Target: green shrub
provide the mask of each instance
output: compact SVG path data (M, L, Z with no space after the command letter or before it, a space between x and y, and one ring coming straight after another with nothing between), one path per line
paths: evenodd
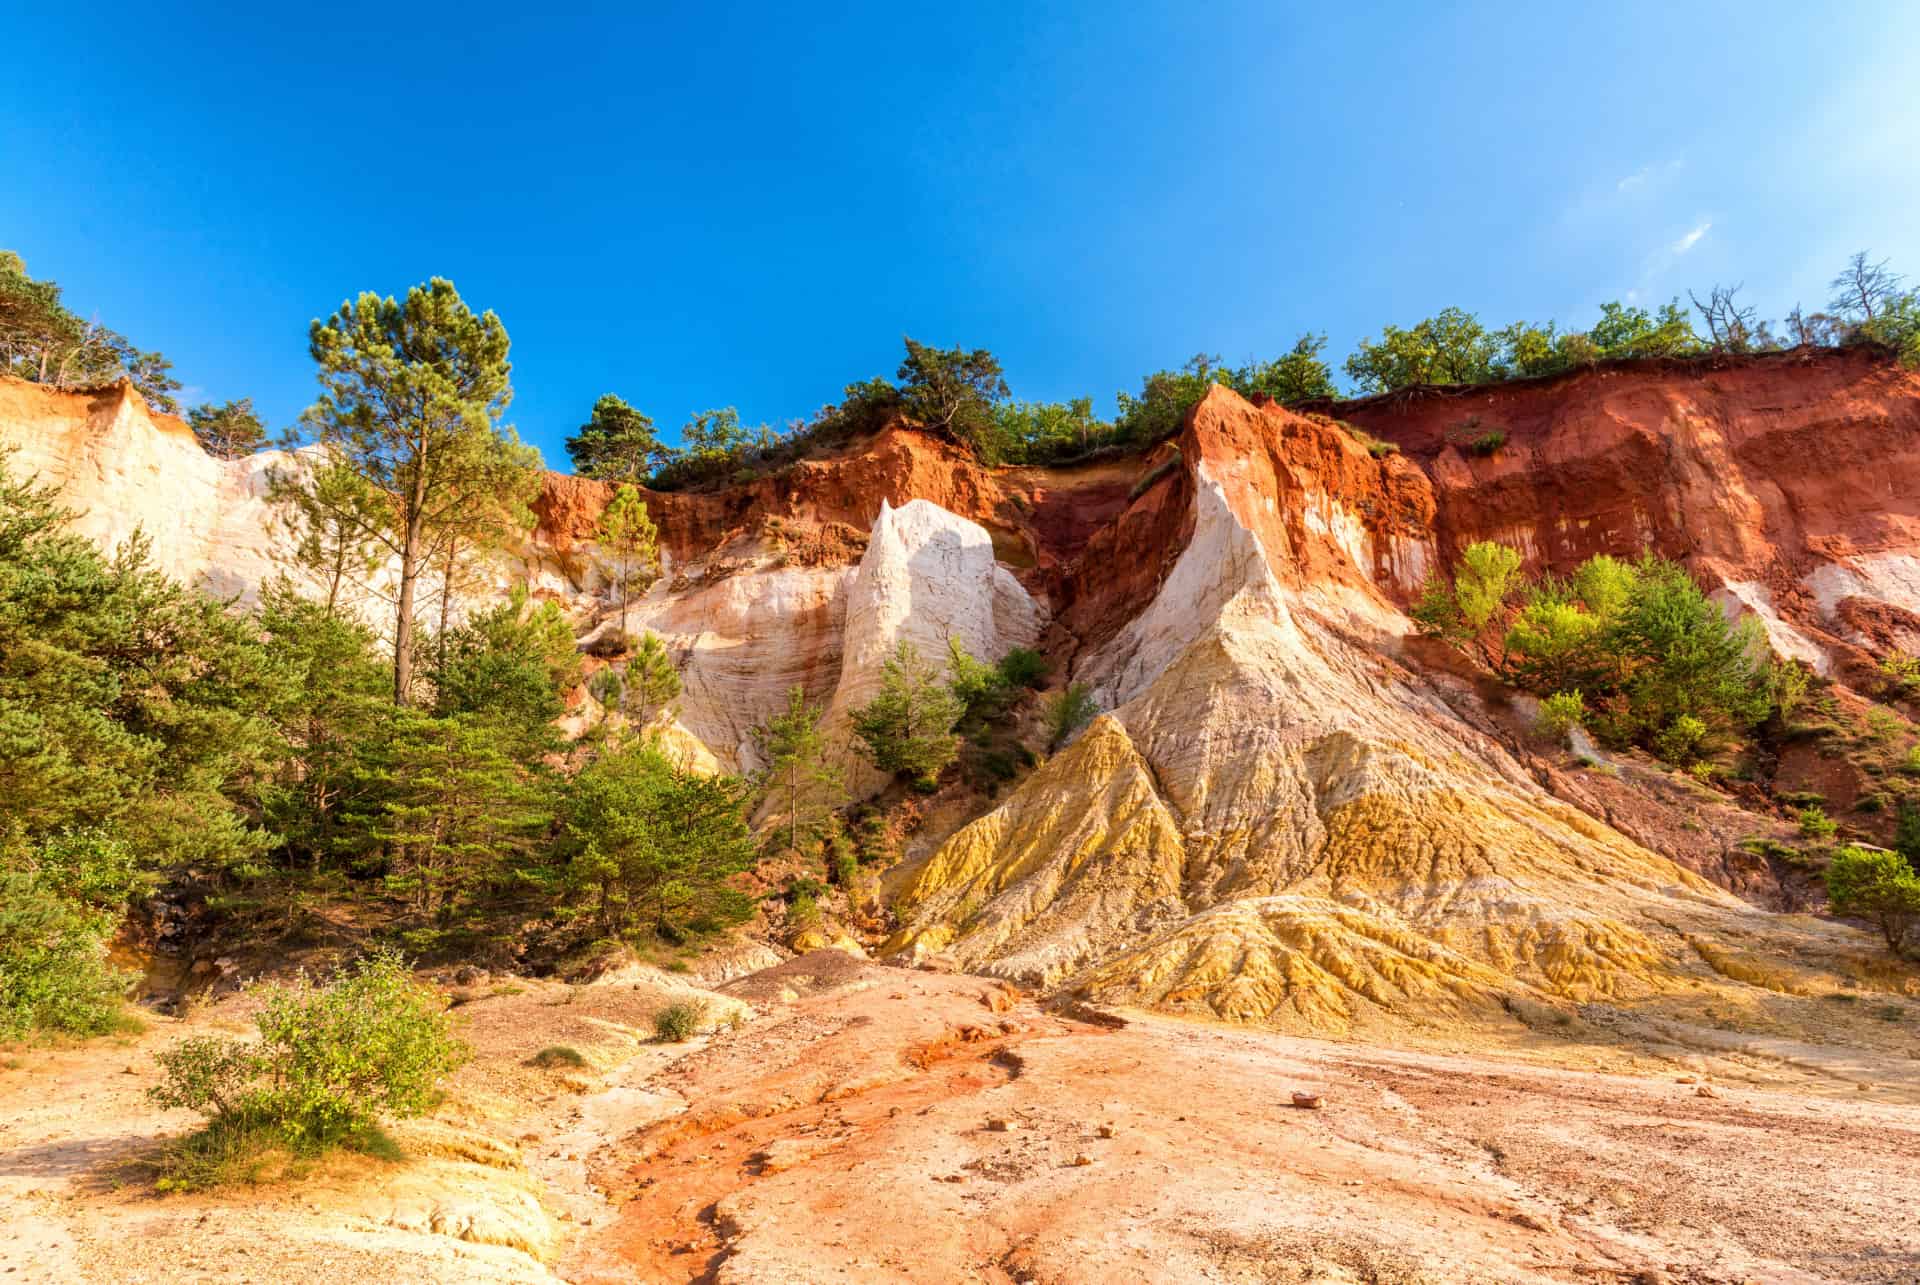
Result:
M673 1003L661 1009L654 1015L653 1022L656 1037L663 1042L683 1043L697 1034L706 1020L708 1007L704 1000L685 1000Z
M1899 770L1906 775L1920 776L1920 745L1916 745L1908 749L1899 766Z
M1048 699L1043 710L1049 737L1049 750L1056 750L1076 732L1092 720L1098 709L1090 688L1082 683L1074 682Z
M1775 659L1768 667L1768 681L1775 709L1784 722L1805 699L1812 675L1811 670L1803 663L1795 660Z
M859 862L854 842L846 827L837 815L830 819L825 828L823 847L827 869L833 883L843 888L850 887L857 875Z
M672 760L654 744L642 739L600 754L567 783L559 806L560 831L553 850L568 885L584 897L600 932L617 937L644 927L672 941L684 933L743 919L752 912L751 899L730 884L733 876L755 864L755 848L745 814L752 790L737 777L697 773Z
M802 900L812 901L825 894L827 890L825 885L820 881L806 876L791 876L787 882L783 893L790 906Z
M1920 875L1897 853L1848 845L1838 849L1828 865L1825 875L1830 904L1835 913L1871 919L1880 929L1889 949L1898 952L1911 929L1920 921Z
M1030 668L1029 657L1041 666L1040 677L1044 678L1045 659L1027 649L1016 649L991 667L975 659L957 639L949 639L949 692L960 705L960 712L954 727L969 739L981 744L988 740L996 726L1006 721L1025 687L1024 676ZM1022 676L1021 680L1010 677L1010 673Z
M587 1059L576 1049L569 1046L556 1045L543 1048L529 1059L528 1065L540 1069L552 1070L585 1068L588 1064Z
M1804 860L1802 854L1796 849L1765 836L1753 836L1741 840L1739 845L1742 849L1755 855L1800 863Z
M1817 804L1810 804L1797 810L1795 817L1800 832L1804 837L1818 841L1824 841L1830 839L1838 832L1838 823L1829 817L1823 807Z
M216 1037L195 1037L156 1055L165 1077L148 1094L159 1107L192 1109L222 1127L262 1126L298 1152L348 1143L370 1130L380 1116L404 1118L423 1114L437 1102L439 1082L463 1061L468 1050L453 1034L445 1004L437 993L413 980L397 953L381 952L365 957L327 985L317 985L303 974L291 983L261 988L257 1042L239 1042Z
M1805 674L1756 662L1764 643L1752 619L1732 624L1681 565L1648 554L1630 564L1604 555L1591 558L1565 580L1547 576L1530 583L1520 576L1520 552L1493 542L1478 542L1463 552L1450 581L1432 578L1407 613L1421 633L1440 637L1495 668L1507 681L1537 694L1581 692L1588 707L1582 724L1607 743L1643 745L1682 767L1708 756L1729 734L1747 730L1774 711L1776 699L1790 706L1804 693Z
M1471 633L1478 634L1507 601L1517 587L1521 557L1518 551L1497 543L1481 541L1469 546L1463 554L1456 570L1454 594L1462 622Z
M1689 766L1700 758L1703 746L1710 731L1703 721L1689 714L1683 714L1678 716L1655 736L1655 749L1662 759L1679 766Z
M1486 457L1497 453L1507 442L1506 432L1499 430L1492 430L1474 437L1468 444L1468 449L1474 455Z
M1036 689L1044 685L1051 670L1051 663L1043 654L1030 648L1016 647L1008 652L1001 658L996 667L1000 680L1010 689Z
M1536 728L1543 735L1556 739L1565 738L1573 728L1582 724L1587 713L1583 696L1578 690L1567 692L1557 692L1542 699L1536 719Z
M1892 847L1916 872L1920 874L1920 805L1909 799L1902 799L1899 804Z
M880 691L870 702L852 712L852 727L868 759L884 772L911 778L918 786L931 787L942 770L958 755L958 739L953 730L966 710L965 702L954 694L933 665L923 660L910 642L901 640L883 667Z
M1887 680L1891 695L1904 696L1920 689L1920 658L1902 651L1893 651L1879 661L1880 671Z
M273 1122L247 1114L211 1120L205 1127L170 1142L161 1154L156 1189L164 1193L194 1192L241 1184L259 1184L301 1178L328 1148L292 1143ZM374 1125L363 1126L342 1143L359 1153L395 1163L403 1158L397 1145Z
M20 1039L37 1030L92 1037L127 1027L123 1001L132 977L108 965L105 941L114 928L116 915L54 893L32 874L0 872L0 1040Z
M118 911L135 891L149 881L142 872L132 846L124 837L95 826L63 830L46 838L32 858L36 878L43 888L59 896L99 910Z
M1871 709L1865 714L1866 734L1870 739L1884 744L1892 741L1899 736L1905 726L1904 721L1890 711L1879 709Z

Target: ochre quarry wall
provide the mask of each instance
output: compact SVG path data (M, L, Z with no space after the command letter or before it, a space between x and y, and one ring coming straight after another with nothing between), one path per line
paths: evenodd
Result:
M1448 469L1484 467L1416 426L1404 435L1416 448L1376 458L1335 420L1249 404L1222 388L1200 403L1178 441L1178 476L1162 476L1089 549L1128 569L1103 618L1111 629L1082 629L1073 674L1093 685L1107 714L988 815L957 832L904 882L895 950L1092 997L1327 1033L1571 1023L1590 1005L1645 1021L1680 1012L1704 993L1750 998L1755 977L1791 993L1824 966L1844 971L1861 945L1851 928L1760 911L1544 790L1536 768L1456 711L1430 677L1399 662L1403 604L1453 550L1477 538L1508 538L1557 569L1598 548L1635 553L1632 541L1558 547L1522 522L1482 519L1473 489ZM1635 431L1673 459L1678 475L1645 490L1646 505L1678 507L1680 532L1691 496L1716 497L1707 530L1723 524L1730 484L1699 459L1701 427L1659 392L1621 390L1640 410ZM1893 442L1870 447L1891 458L1916 405L1909 377L1870 363L1836 360L1812 369L1851 388ZM1763 542L1729 528L1722 565L1742 577L1818 578L1846 565L1829 554L1775 568ZM1530 509L1522 460L1574 445L1580 430L1541 425L1537 453L1483 465L1517 470L1495 499L1555 531L1566 528L1549 499ZM1900 516L1856 522L1888 557L1903 557ZM1095 568L1083 564L1069 609L1094 601ZM1741 413L1721 408L1720 437L1740 437ZM1402 440L1384 411L1366 427L1382 439Z
M1595 551L1681 557L1736 610L1758 613L1776 646L1844 679L1893 645L1920 646L1920 379L1868 353L1615 366L1490 390L1412 393L1292 412L1215 388L1173 438L1145 454L1068 468L986 468L953 444L905 425L737 486L645 496L666 550L665 574L633 607L629 627L662 635L685 682L674 731L700 764L753 767L750 731L801 685L841 730L897 638L937 653L953 637L982 657L1034 642L1095 695L1102 716L978 815L892 875L899 929L886 949L1099 999L1327 1033L1573 1023L1595 1005L1648 1022L1672 1019L1689 1003L1811 993L1868 948L1856 928L1760 910L1607 824L1615 796L1555 786L1553 771L1463 702L1467 681L1414 661L1403 606L1470 541L1500 538L1562 572ZM274 569L280 546L263 479L301 459L273 453L223 464L123 386L67 394L0 380L0 445L17 448L13 467L62 486L88 533L110 544L143 526L172 573L243 597ZM495 568L498 592L517 581L566 606L590 652L618 622L591 536L609 488L551 474L529 539ZM1403 448L1376 455L1345 423ZM1719 851L1694 864L1719 876L1735 864ZM1506 442L1484 456L1467 443L1496 430Z
M1850 647L1920 646L1920 377L1867 350L1798 350L1721 361L1641 362L1483 389L1411 391L1328 407L1329 412L1399 445L1431 478L1435 508L1432 532L1439 555L1449 562L1474 540L1499 540L1525 551L1533 568L1567 571L1593 553L1634 554L1646 546L1678 560L1766 621L1775 646L1821 668L1855 659ZM1489 455L1475 454L1469 443L1496 431L1506 442Z

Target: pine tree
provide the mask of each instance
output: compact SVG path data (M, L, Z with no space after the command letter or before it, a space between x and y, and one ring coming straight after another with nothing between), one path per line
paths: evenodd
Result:
M754 850L744 811L751 788L735 777L702 775L675 765L654 746L642 740L598 757L573 778L562 801L560 851L571 885L594 896L593 913L603 931L620 935L645 920L657 933L674 938L685 928L698 929L743 919L751 910L751 900L728 884L730 877L753 866Z
M362 802L358 799L360 756L379 736L391 707L384 695L386 672L371 631L350 616L335 613L328 605L301 597L286 579L264 585L255 615L270 654L291 678L282 703L267 712L279 728L289 752L263 796L267 826L281 835L290 856L305 858L310 871L318 871L330 858L350 856L358 849L357 836L344 827L342 818Z
M936 667L922 658L912 644L902 639L884 666L881 689L874 699L853 713L852 724L870 760L884 772L911 777L921 788L928 788L958 753L958 739L953 730L965 709L962 699L955 695Z
M269 500L275 505L274 526L283 549L281 557L305 573L319 588L328 618L345 608L344 596L350 589L362 589L379 566L388 511L384 499L360 473L327 452L318 463L268 471Z
M380 801L368 828L388 853L386 887L400 898L420 928L412 936L417 945L429 944L487 889L506 880L515 857L531 852L549 820L543 777L516 752L512 731L499 720L466 713L439 718L405 708L395 712L391 735L373 754L373 782Z
M251 398L243 398L219 404L206 403L191 408L186 415L197 442L210 454L224 460L241 458L260 449L266 442L265 424L255 410Z
M826 740L819 726L825 709L807 702L804 688L796 684L789 690L787 707L751 732L762 764L754 780L774 806L771 815L785 831L788 848L798 848L801 830L832 810L843 798L844 784L839 770L828 761Z
M597 531L597 542L612 563L614 583L620 604L622 637L626 636L629 606L637 582L642 594L659 577L660 569L656 529L634 486L623 485L601 516Z
M657 634L648 630L634 648L623 676L621 703L637 727L648 727L657 714L679 695L682 689L681 681L664 643Z
M271 843L243 811L284 750L265 712L285 701L287 677L249 623L218 602L170 580L150 565L145 537L131 539L109 562L91 542L64 529L71 516L51 491L12 480L0 458L0 837L31 841L74 827L111 826L152 863L202 861L214 868L250 862Z
M394 699L400 705L413 700L418 581L449 531L468 521L506 443L518 442L496 422L511 398L508 335L493 312L476 316L449 281L436 278L410 290L403 302L365 292L310 328L310 347L323 393L303 418L314 437L385 500L389 518L372 533L398 559L399 585L394 607Z
M471 590L480 576L479 555L508 549L514 540L524 537L537 521L531 507L544 483L539 451L510 437L496 437L464 456L457 474L448 484L452 500L435 533L432 560L439 572L438 619L439 664L445 664L444 647L451 631L457 597Z
M435 671L436 711L445 716L474 715L500 723L504 739L515 744L522 759L531 759L554 749L558 735L552 723L565 712L565 692L579 681L581 664L570 624L557 602L531 603L524 588L516 587L505 601L476 616L451 634L445 651L446 661Z
M658 440L652 420L611 392L596 401L589 422L567 439L566 447L576 473L581 476L612 483L641 484L666 459L667 451Z

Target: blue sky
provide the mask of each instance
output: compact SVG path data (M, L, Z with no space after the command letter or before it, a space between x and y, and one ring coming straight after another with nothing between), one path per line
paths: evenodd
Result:
M235 7L105 3L42 10L0 85L0 240L65 287L69 304L168 354L197 400L252 395L279 428L313 396L305 327L362 288L394 293L438 273L507 322L515 364L513 423L564 468L563 440L601 392L617 391L672 430L698 409L734 404L749 422L805 416L853 380L894 370L901 337L991 347L1025 398L1111 395L1204 349L1236 360L1279 352L1303 329L1327 331L1337 356L1364 335L1459 303L1496 325L1521 317L1585 324L1603 299L1657 300L1734 279L1767 314L1818 301L1845 255L1865 247L1920 276L1920 7L1910 3L1513 5L1047 4L773 6L330 5L244 15Z

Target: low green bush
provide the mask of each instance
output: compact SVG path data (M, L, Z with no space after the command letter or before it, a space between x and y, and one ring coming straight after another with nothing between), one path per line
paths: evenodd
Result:
M671 1004L661 1009L654 1015L653 1022L656 1037L663 1042L682 1043L698 1034L707 1017L708 1007L704 1000L685 1000Z
M1655 736L1655 749L1663 760L1681 766L1689 766L1698 761L1710 730L1703 721L1690 715L1682 714L1675 718Z
M1899 651L1890 653L1878 663L1883 676L1887 679L1891 695L1901 697L1920 689L1920 657Z
M1831 910L1835 913L1871 919L1880 930L1889 949L1898 953L1915 926L1920 924L1920 876L1898 853L1847 845L1838 849L1828 866L1825 877Z
M584 1068L588 1065L587 1060L578 1050L569 1046L556 1045L543 1048L529 1059L528 1065L541 1069L551 1070Z
M1542 735L1557 739L1565 738L1572 729L1583 722L1587 713L1583 696L1579 691L1554 693L1542 699L1535 722L1536 728Z
M116 915L60 894L30 872L0 872L0 1040L17 1040L39 1031L93 1037L129 1027L123 1001L132 976L109 965L105 943L115 924Z
M1075 681L1046 701L1044 712L1049 738L1049 750L1056 750L1098 713L1098 706L1089 687Z
M1043 686L1051 670L1051 662L1041 653L1031 648L1017 647L1007 652L996 665L997 674L1003 684L1012 689L1034 689Z
M1830 840L1838 832L1838 822L1829 817L1824 808L1817 804L1811 804L1797 810L1794 816L1800 832L1804 837L1818 841Z
M200 1112L209 1121L199 1142L177 1146L162 1179L162 1188L181 1189L231 1171L251 1148L267 1145L308 1157L335 1146L373 1146L380 1117L406 1118L423 1114L438 1102L440 1082L464 1060L469 1050L454 1035L445 1003L437 993L415 981L397 953L381 952L363 958L329 984L319 985L303 974L293 982L261 988L257 1041L238 1041L215 1036L196 1036L156 1055L164 1079L148 1091L156 1106Z
M1796 705L1805 691L1787 691L1805 676L1759 662L1765 642L1752 619L1732 623L1683 566L1650 554L1629 563L1603 554L1589 559L1567 577L1522 575L1519 550L1483 540L1464 549L1450 577L1434 576L1407 614L1421 632L1441 639L1480 661L1519 688L1541 694L1580 691L1587 707L1582 724L1606 745L1644 747L1682 768L1715 755L1772 714L1779 699Z

